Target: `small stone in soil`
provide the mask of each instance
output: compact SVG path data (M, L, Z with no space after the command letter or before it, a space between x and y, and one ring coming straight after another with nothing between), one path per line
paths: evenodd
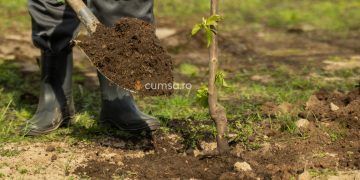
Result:
M330 107L332 111L336 111L339 110L339 107L333 103L330 103Z
M300 119L296 122L296 126L299 128L307 128L309 125L310 124L308 120L306 119Z
M251 171L252 169L250 165L251 164L249 164L246 162L236 162L234 165L234 169L239 172L246 171Z

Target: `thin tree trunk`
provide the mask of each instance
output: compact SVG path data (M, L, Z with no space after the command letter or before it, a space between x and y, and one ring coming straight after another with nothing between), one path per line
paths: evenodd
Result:
M213 39L213 43L212 43L209 51L210 57L209 68L208 91L208 100L210 115L216 125L217 131L216 139L217 141L217 149L220 154L224 154L228 152L229 148L227 140L225 136L227 132L227 119L226 115L225 108L218 103L217 91L215 83L215 79L217 70L218 62L218 39L216 34L214 33ZM218 14L218 8L219 0L211 0L211 15L215 15Z

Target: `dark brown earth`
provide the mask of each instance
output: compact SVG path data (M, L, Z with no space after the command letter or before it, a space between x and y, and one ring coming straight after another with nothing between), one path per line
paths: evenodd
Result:
M223 156L203 155L199 156L195 156L191 153L184 152L182 141L178 141L160 132L153 133L152 144L152 152L147 152L145 156L137 158L127 157L121 159L123 164L122 166L118 166L105 160L101 160L96 156L94 157L83 166L76 169L75 173L81 176L103 179L111 179L114 175L120 177L122 176L137 179L168 179L181 177L183 179L189 179L193 178L204 179L218 179L221 175L225 180L229 177L238 177L233 173L227 173L233 171L233 165L239 158L233 155ZM256 177L251 175L244 174L239 177Z
M315 120L324 121L328 120L333 121L335 120L342 123L346 123L346 127L352 128L356 128L360 132L360 122L359 124L360 118L360 87L348 93L336 92L331 92L323 90L310 97L310 99L307 103L306 112L300 115L311 120ZM336 110L331 108L331 106L339 108Z
M259 148L253 149L248 149L240 143L236 143L232 145L230 154L225 156L215 156L208 152L199 151L203 153L198 154L192 149L183 149L188 148L184 143L188 137L187 134L180 130L177 134L181 139L171 138L170 136L160 132L156 132L151 140L150 147L142 148L152 151L139 158L122 158L123 166L117 166L108 162L93 157L82 167L76 169L75 173L82 175L86 174L92 177L103 179L107 179L111 175L124 176L139 179L162 179L179 178L188 179L192 178L201 179L254 179L258 178L263 179L290 179L297 176L306 170L313 169L324 169L355 170L360 168L360 144L359 140L360 136L359 106L360 94L358 88L353 91L346 93L320 91L310 98L306 105L307 112L311 110L317 116L319 121L310 121L309 127L305 129L300 128L295 136L282 131L280 126L274 124L272 128L266 120L262 125L261 131L255 133L255 137L249 137L257 140L257 142L263 142ZM245 172L239 172L235 170L234 165L237 162L245 162L249 163L253 170ZM186 126L194 126L189 122L179 120L173 121L178 123L172 123L167 125L173 129L186 129ZM336 114L328 108L330 102L337 103L340 108ZM337 140L333 141L331 131L336 132L339 136ZM319 98L316 104L311 104L313 97ZM336 119L326 118L329 117L336 116ZM103 169L100 174L98 169ZM210 136L207 140L213 140ZM212 123L210 121L202 123ZM324 118L320 117L325 114Z
M340 155L340 166L343 166L349 168L359 169L360 167L360 98L360 87L358 84L357 88L352 91L347 93L339 92L331 92L323 90L310 97L309 101L307 103L305 112L300 114L300 116L305 117L313 121L318 121L331 127L331 125L333 129L338 129L337 134L342 139L338 142L328 147L334 151L344 151L349 153L347 155L346 152L342 158ZM334 109L334 104L338 108Z
M96 31L91 37L83 38L79 44L79 45L89 57L92 62L99 70L103 74L110 79L113 83L130 90L136 91L144 95L172 95L173 89L169 88L173 81L172 69L173 70L172 58L168 55L166 51L162 46L159 39L155 36L155 27L151 24L135 18L122 18L111 28L99 25ZM159 84L161 88L148 88L152 85L145 85L151 83L154 87Z

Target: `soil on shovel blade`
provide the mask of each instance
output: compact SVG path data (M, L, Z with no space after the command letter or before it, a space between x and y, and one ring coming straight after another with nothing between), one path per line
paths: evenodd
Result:
M98 68L100 72L113 82L121 87L138 92L143 95L171 95L173 91L172 87L173 77L172 73L173 67L172 59L167 53L160 43L160 41L155 34L155 27L151 24L135 18L121 18L112 28L101 25L98 26L96 32L92 34L91 38L87 37L82 39L79 45L89 57L93 64Z

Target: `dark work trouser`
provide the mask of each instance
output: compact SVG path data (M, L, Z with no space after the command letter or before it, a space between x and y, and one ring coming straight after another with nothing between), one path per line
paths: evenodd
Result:
M55 0L29 0L29 9L32 20L32 36L34 45L42 50L42 54L46 54L50 57L56 57L57 54L62 54L62 57L72 57L70 43L79 25L79 21L71 8L67 5L60 4ZM153 130L157 129L161 125L156 119L141 112L137 107L130 92L127 91L117 86L111 86L109 81L98 72L102 97L102 106L100 116L102 122L109 122L119 128L130 130L148 129ZM150 22L154 22L153 9L153 0L89 0L89 6L94 13L103 24L110 26L116 22L120 17L135 17ZM59 118L52 118L53 116L58 117L62 114L55 112L59 107L50 108L49 113L51 118L45 116L43 112L48 109L41 100L38 107L39 111L30 121L33 125L31 129L31 135L43 134L51 131L57 128L60 123ZM52 69L58 69L62 65L66 66L65 69L70 71L72 63L68 63L69 67L66 64L66 59L59 59ZM54 94L57 98L60 94L55 92L60 88L53 86L41 95L48 98L48 94ZM67 89L62 89L63 92L67 91L70 98L71 94L71 80L68 80L66 85ZM65 103L54 97L49 104L55 103L63 104ZM42 59L43 64L51 62L55 60L55 58ZM58 83L56 78L52 78L53 81L49 82L50 85ZM38 128L43 126L51 128ZM55 127L54 122L59 122ZM66 72L57 72L59 74Z
M28 0L28 7L32 21L32 36L34 45L42 50L42 51L50 53L57 53L62 51L70 46L70 42L74 35L80 23L72 9L67 5L62 4L55 0ZM116 22L120 17L135 17L150 22L154 22L153 9L153 0L89 0L88 4L93 12L103 24L110 26Z

